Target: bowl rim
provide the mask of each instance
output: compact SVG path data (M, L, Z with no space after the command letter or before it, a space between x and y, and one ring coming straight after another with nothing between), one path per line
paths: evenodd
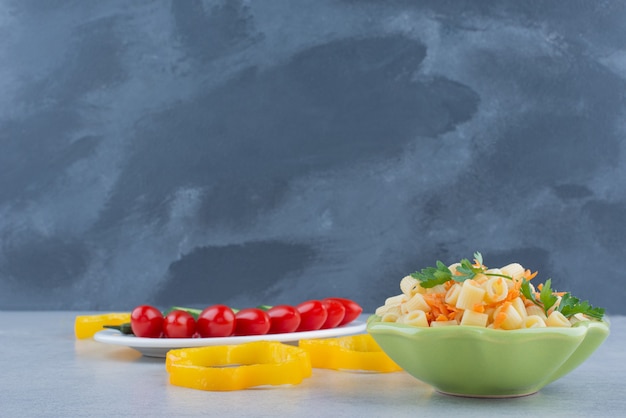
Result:
M435 335L453 332L468 335L483 335L487 337L501 338L507 335L514 336L539 336L547 334L558 334L572 336L576 336L586 334L590 328L601 328L610 334L610 322L606 317L601 320L597 320L591 319L578 322L569 327L554 327L526 328L510 330L495 329L477 326L466 325L435 327L420 327L407 324L392 322L382 322L380 316L374 314L368 317L366 325L366 331L380 332L385 331L396 332L408 335L427 334Z

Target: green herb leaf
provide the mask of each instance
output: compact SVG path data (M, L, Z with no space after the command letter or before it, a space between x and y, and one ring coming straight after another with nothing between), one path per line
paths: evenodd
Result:
M477 274L483 271L481 267L476 267L467 259L462 259L460 262L460 266L457 267L456 270L459 274L454 276L454 280L462 282L469 279L473 279Z
M525 279L523 279L521 287L521 292L524 297L537 305L541 306L539 302L536 299L533 290L529 281Z
M600 320L603 318L605 310L602 308L597 308L590 305L588 301L581 302L578 298L573 297L570 293L566 293L562 297L556 310L560 311L567 319L579 312L593 318ZM529 282L524 278L521 287L521 293L525 298L530 300L537 305L543 308L545 313L555 304L558 299L551 287L551 279L547 280L542 289L540 296L540 301L537 300Z
M452 273L445 264L438 260L436 263L437 267L428 267L421 270L421 272L415 272L411 274L412 277L420 281L420 286L424 288L431 288L437 285L442 284L446 282L451 279Z
M601 308L596 308L590 305L588 301L581 301L577 298L573 297L569 292L562 296L561 300L557 309L566 317L568 318L578 313L581 313L593 318L600 319L604 316L605 309Z
M548 310L558 301L558 297L553 294L555 292L551 288L551 279L548 279L544 284L541 290L540 295L540 300L543 306L544 311L547 315Z
M476 275L484 272L483 260L482 256L480 252L474 252L474 258L478 265L479 266L474 265L470 260L466 259L462 259L459 266L455 269L460 274L453 277L453 279L459 282L462 282L466 280L473 279Z
M476 252L474 255L475 259L481 266L474 266L471 261L467 259L462 259L459 266L456 267L457 274L453 274L447 266L442 262L438 260L436 263L437 267L428 267L423 269L419 272L412 273L411 276L419 280L420 284L423 288L431 288L437 285L442 284L450 280L461 282L469 279L473 279L476 275L483 272L483 260L480 252Z

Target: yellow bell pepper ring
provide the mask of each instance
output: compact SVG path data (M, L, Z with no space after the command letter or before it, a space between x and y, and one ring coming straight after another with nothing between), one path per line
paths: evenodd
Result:
M84 339L93 337L94 334L105 329L104 325L119 325L130 322L130 312L113 312L115 313L110 313L91 315L84 315L76 316L74 325L75 337L78 339Z
M300 384L304 378L311 376L312 371L311 362L307 353L298 347L277 342L260 341L233 345L213 346L170 350L166 357L166 369L169 373L170 383L177 386L210 391L225 391L240 390L258 386L271 385Z
M339 370L357 370L381 372L394 372L403 370L386 355L370 334L360 334L358 335L334 338L320 339L300 340L299 347L308 352L310 356L312 367Z

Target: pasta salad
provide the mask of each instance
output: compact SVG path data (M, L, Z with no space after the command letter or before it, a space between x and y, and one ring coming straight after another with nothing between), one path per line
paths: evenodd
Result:
M387 298L384 305L377 308L375 313L384 322L396 322L421 327L458 326L474 326L505 330L546 327L570 327L577 322L585 320L602 320L605 309L592 307L587 301L581 301L567 292L557 292L551 288L551 279L535 286L530 282L538 273L525 268L518 263L512 263L499 268L489 268L484 265L482 255L476 251L473 262L466 259L448 266L440 261L436 262L436 267L429 267L402 278L400 282L400 294Z

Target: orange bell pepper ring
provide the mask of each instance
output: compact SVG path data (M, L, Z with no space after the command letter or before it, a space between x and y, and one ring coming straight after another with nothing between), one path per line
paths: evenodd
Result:
M210 391L231 391L266 385L282 385L289 384L293 385L301 383L303 379L310 376L312 371L310 359L307 353L298 347L277 342L261 341L235 345L213 346L170 350L166 357L166 369L169 373L170 383L177 386Z
M339 370L358 370L382 372L394 372L403 370L385 354L370 334L361 334L357 335L336 338L301 340L298 346L310 354L312 367Z

